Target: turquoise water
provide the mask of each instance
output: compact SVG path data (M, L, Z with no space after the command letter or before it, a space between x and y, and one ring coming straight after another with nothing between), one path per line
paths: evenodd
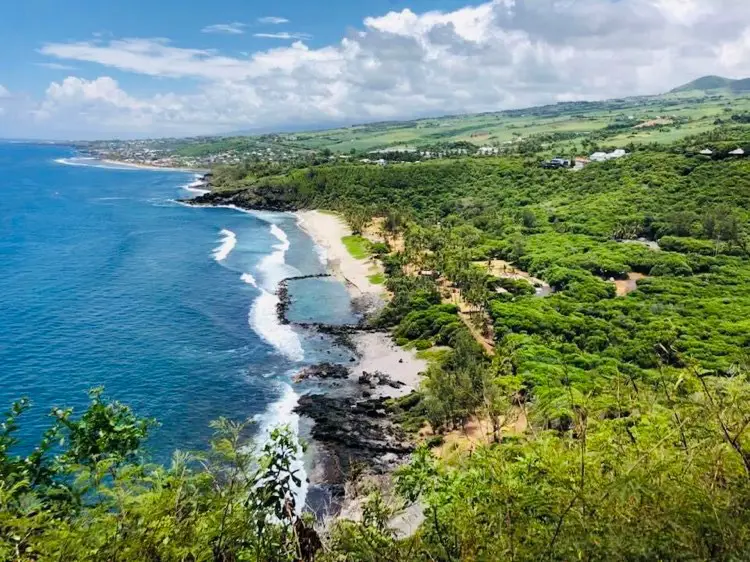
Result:
M287 285L290 302L287 315L289 321L297 323L321 323L331 325L356 325L360 318L353 309L346 287L334 278L307 278L309 279L290 280ZM323 307L319 306L321 301L328 303Z
M173 201L192 194L184 187L195 179L191 174L114 168L75 158L73 153L57 146L0 145L0 408L5 409L14 400L27 395L35 405L21 426L25 447L46 427L51 406L85 407L88 388L103 385L108 396L130 404L139 414L154 417L161 423L148 444L155 459L166 460L174 449L202 449L211 433L208 422L221 416L237 419L256 417L260 431L277 423L298 424L292 411L297 392L288 380L302 365L331 359L331 343L320 335L277 323L275 312L277 283L286 276L322 273L325 268L319 252L291 215L266 213L251 214L229 209L191 208ZM347 310L344 288L339 285L308 295L299 292L294 296L307 317L315 318L315 310ZM334 348L333 359L348 360L348 352Z

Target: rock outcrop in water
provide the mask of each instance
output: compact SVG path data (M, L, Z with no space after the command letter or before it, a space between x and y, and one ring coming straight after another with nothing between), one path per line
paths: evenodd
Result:
M245 209L281 212L292 212L300 209L297 192L285 186L261 185L235 190L213 191L194 198L180 201L186 204L200 206L234 206Z

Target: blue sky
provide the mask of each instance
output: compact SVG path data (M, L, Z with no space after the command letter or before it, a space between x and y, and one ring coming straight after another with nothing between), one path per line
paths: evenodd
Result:
M19 2L8 2L0 19L0 35L2 42L0 53L0 82L8 89L32 92L46 88L50 81L69 75L69 71L35 66L40 63L61 63L39 54L38 50L46 43L87 40L97 35L101 38L156 37L169 39L179 46L204 49L217 49L236 56L290 43L281 39L255 37L255 34L301 33L311 37L305 41L312 47L320 47L340 40L347 27L360 26L365 17L409 8L419 11L434 9L452 10L473 3L460 0L369 0L365 2L333 0L324 3L306 0L219 0L211 1L179 0L129 0L125 2L112 2L97 0L24 0ZM157 91L160 86L131 73L117 74L118 80L130 82L139 89ZM243 23L242 33L202 33L211 25ZM100 75L98 65L75 63L78 75L94 78ZM276 24L260 22L261 18L282 18L290 21Z
M660 92L701 75L713 73L736 77L750 76L750 11L736 0L416 0L326 1L279 0L272 2L237 0L191 1L165 0L106 2L87 0L28 0L6 3L0 23L0 137L98 138L204 134L244 130L286 129L450 113L495 110L560 101Z

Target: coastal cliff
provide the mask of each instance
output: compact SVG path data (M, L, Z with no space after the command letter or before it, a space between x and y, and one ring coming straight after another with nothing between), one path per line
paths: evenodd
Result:
M242 209L281 212L294 212L301 208L295 191L283 186L261 185L241 189L213 191L191 199L181 200L182 203L199 206L234 206Z

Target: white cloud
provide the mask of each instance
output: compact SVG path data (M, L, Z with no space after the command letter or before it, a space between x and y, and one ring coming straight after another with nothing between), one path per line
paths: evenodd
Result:
M96 63L106 68L160 78L194 79L198 83L190 94L171 94L169 81L159 82L165 94L141 98L124 92L109 78L90 82L69 78L47 91L45 118L74 120L78 110L88 124L104 132L133 123L153 133L194 133L252 128L409 117L415 115L497 110L566 100L595 99L660 92L707 73L737 77L750 76L750 11L734 0L497 0L449 12L433 11L420 13L404 10L364 19L363 28L350 30L338 43L313 49L301 41L235 58L212 50L181 47L162 39L127 39L45 44L39 52L59 60ZM293 40L301 36L285 32L258 34L268 38Z
M289 23L290 20L283 17L273 16L264 17L258 18L258 22L262 24L269 24L276 25L280 24Z
M243 34L246 24L236 22L223 24L215 24L204 27L201 31L204 33L225 34L234 35Z
M10 97L10 93L8 89L2 85L0 83L0 99Z
M40 62L34 64L37 66L54 70L67 70L65 71L75 70L75 67L68 65L58 63L50 62Z
M309 34L296 32L279 32L277 33L255 33L253 37L262 38L278 39L291 40L301 40L310 39L311 37Z

